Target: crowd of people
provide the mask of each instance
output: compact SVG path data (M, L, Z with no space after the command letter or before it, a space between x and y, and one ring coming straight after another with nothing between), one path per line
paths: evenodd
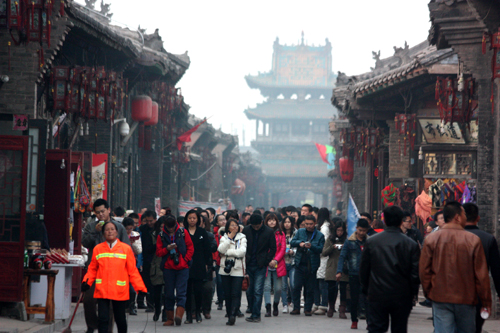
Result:
M219 311L225 309L226 325L235 325L237 318L245 318L246 322L260 323L264 304L264 317L276 317L280 314L334 317L337 311L339 319L351 319L351 329L358 329L358 320L366 319L368 332L386 332L390 326L392 332L407 332L409 315L418 298L418 291L421 285L427 300L420 305L432 307L435 332L480 332L484 319L491 311L490 270L497 292L500 291L500 256L495 238L477 227L480 218L477 205L450 202L425 225L423 235L413 222L412 215L395 206L385 208L380 219L374 219L367 213L362 213L355 225L355 231L350 234L340 211L331 212L326 208L316 208L308 204L265 210L247 206L244 212L228 210L218 215L213 208L196 208L177 218L167 206L158 213L146 209L139 213L127 212L119 206L112 212L106 200L100 199L93 202L94 215L87 222L83 231L82 245L88 250L88 268L82 284L87 332L111 333L115 320L120 333L127 331L126 314L135 315L140 308L153 314L153 321L161 320L164 326L178 326L211 319L213 299ZM242 291L246 291L247 309L241 309Z

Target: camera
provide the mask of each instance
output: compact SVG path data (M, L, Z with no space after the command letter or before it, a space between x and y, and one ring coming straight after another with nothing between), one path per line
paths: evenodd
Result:
M235 265L235 261L231 259L226 259L225 262L224 272L227 274L229 274L234 266Z
M179 255L174 249L174 251L170 253L170 256L173 261L175 265L179 265Z

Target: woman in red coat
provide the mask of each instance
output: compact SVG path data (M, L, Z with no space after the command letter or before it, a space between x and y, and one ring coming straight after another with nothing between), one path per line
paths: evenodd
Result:
M108 222L103 225L102 232L106 241L94 247L92 259L87 273L83 279L81 288L82 292L86 292L95 281L95 289L94 296L97 300L98 307L99 333L108 333L108 328L110 315L110 303L112 303L112 309L119 333L127 333L126 311L129 300L129 284L131 283L135 290L147 293L147 290L139 273L136 266L136 260L131 247L117 239L118 233L116 226L113 222Z
M286 264L284 259L286 250L286 237L279 224L278 217L275 213L270 213L266 216L265 225L274 230L276 241L276 253L274 259L268 264L266 277L264 285L264 297L266 305L266 317L271 317L271 297L270 293L271 289L271 279L273 280L274 292L273 315L277 317L279 313L278 308L281 294L282 282L282 277L286 275Z

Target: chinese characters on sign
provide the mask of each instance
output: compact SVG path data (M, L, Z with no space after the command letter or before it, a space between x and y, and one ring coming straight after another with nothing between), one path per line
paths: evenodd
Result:
M459 144L466 144L461 130L457 123L449 124L451 123L442 124L440 119L419 119L425 139L429 143Z
M13 130L16 130L23 131L28 129L28 116L26 115L13 115Z

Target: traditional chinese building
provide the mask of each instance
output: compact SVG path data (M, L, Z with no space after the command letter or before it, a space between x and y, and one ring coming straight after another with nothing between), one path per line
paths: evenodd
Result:
M332 206L332 183L326 178L327 166L320 158L314 143L329 144L328 121L336 112L327 99L335 85L336 74L332 74L331 45L327 38L323 46L306 45L303 36L300 45L282 45L277 38L273 46L272 70L269 72L246 76L246 81L250 88L258 89L267 101L245 111L248 119L256 120L256 140L250 144L260 153L263 170L267 176L268 206L296 205L305 201L308 193L315 193L314 205L328 207Z

